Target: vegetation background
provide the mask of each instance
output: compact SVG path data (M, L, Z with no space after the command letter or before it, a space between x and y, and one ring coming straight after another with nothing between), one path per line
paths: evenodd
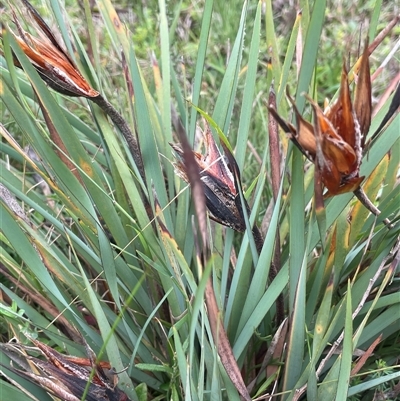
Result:
M398 244L399 228L399 113L391 120L363 160L362 174L368 176L363 189L383 213L377 218L369 214L351 193L326 200L327 235L319 236L313 208L313 168L280 132L283 176L277 202L273 198L266 103L273 83L280 115L292 117L284 90L288 86L299 108L311 117L300 93L307 92L320 103L337 96L343 60L351 67L361 53L366 36L370 42L400 13L398 1L229 1L110 1L36 0L31 3L71 51L85 77L118 109L139 137L146 171L146 181L142 181L122 136L101 109L86 99L65 97L47 88L35 72L17 70L7 57L0 59L1 89L1 132L0 333L3 344L13 340L29 345L25 332L65 354L84 355L84 349L70 336L76 327L100 359L108 360L119 373L119 387L133 400L240 400L240 395L223 368L210 328L211 314L204 304L206 282L210 277L230 344L252 399L313 400L396 400L400 393L400 278ZM199 130L203 125L198 111L186 99L210 115L229 140L242 174L243 191L251 207L250 221L259 225L266 238L262 252L256 255L250 233L237 233L211 221L205 234L193 222L194 210L188 185L174 174L174 158L169 142L177 142L174 126L178 115L196 151L201 149ZM370 58L371 72L381 71L372 84L374 113L370 134L375 131L389 107L399 69L399 25L398 21ZM1 398L51 400L47 392L2 367ZM32 88L43 103L76 171L72 171L64 165ZM279 273L271 283L267 277L277 235L281 245ZM204 266L195 247L199 234L208 235L211 251ZM280 293L284 295L286 321L277 327L275 302ZM1 22L13 29L9 3L2 1ZM151 222L139 194L143 190L158 218ZM13 209L4 197L7 189L17 202ZM0 362L9 365L9 356L0 348ZM386 216L395 222L389 230L381 221ZM9 45L3 41L5 55Z

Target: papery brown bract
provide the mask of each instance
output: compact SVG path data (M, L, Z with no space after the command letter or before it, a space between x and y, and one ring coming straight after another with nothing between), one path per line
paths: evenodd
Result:
M237 166L233 166L232 163L236 163L233 157L229 158L220 152L213 137L210 127L207 125L204 135L205 145L205 155L193 151L197 163L206 199L206 204L211 218L216 221L239 232L244 232L246 228L241 202L234 176L238 171ZM186 168L183 162L181 146L175 144L171 144L176 154L178 160L175 164L175 169L178 175L187 182ZM229 152L227 148L224 152Z
M13 361L13 365L19 365L22 369L17 368L13 366L2 365L17 375L26 379L29 381L38 385L51 394L59 399L67 401L80 401L87 388L86 401L129 401L128 396L122 391L115 387L115 380L110 378L109 376L116 377L111 373L108 377L104 371L112 369L108 362L97 362L95 354L85 342L87 358L82 358L70 356L66 356L53 349L47 345L39 341L27 336L40 351L46 360L31 356L27 356L27 351L30 349L21 344L0 344L1 351L5 354Z
M76 67L72 59L57 41L50 29L30 3L26 0L22 0L36 24L39 38L34 37L23 29L13 10L13 18L19 34L19 36L13 34L17 42L23 51L42 78L51 87L55 90L63 94L70 96L80 96L89 98L93 98L99 96L99 92L92 88ZM17 67L21 67L19 62L14 56L14 63Z
M350 93L347 68L343 65L340 90L338 98L331 107L324 111L311 99L307 97L312 107L314 117L312 125L301 116L289 94L288 97L293 106L296 118L297 128L282 119L273 108L269 107L270 111L284 130L288 133L295 144L315 165L321 181L328 190L326 197L354 191L359 187L364 178L359 173L365 139L371 122L371 85L368 52L368 47L366 46L360 62L360 67L354 101L352 102Z

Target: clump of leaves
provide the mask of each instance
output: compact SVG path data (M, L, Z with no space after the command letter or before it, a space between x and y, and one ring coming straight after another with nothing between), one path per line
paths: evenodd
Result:
M214 1L204 2L192 74L182 76L182 64L171 56L174 21L166 3L161 1L152 15L159 15L158 52L143 71L135 43L109 0L98 0L95 18L100 16L114 56L104 61L89 7L82 16L88 33L83 43L57 2L51 2L48 26L58 26L66 52L87 84L105 99L95 103L97 96L72 98L45 83L33 57L27 57L11 32L18 34L10 7L3 31L0 93L7 118L1 127L2 143L0 268L2 276L0 317L7 341L13 339L23 351L28 343L23 333L64 355L87 357L76 335L77 329L97 357L97 362L113 368L118 378L118 389L131 400L164 399L187 399L200 400L279 396L283 399L338 399L365 394L378 386L398 379L398 310L399 244L398 201L398 111L386 124L362 161L359 177L364 176L363 190L382 212L377 219L348 192L326 201L326 232L318 232L313 203L313 169L272 122L258 88L269 94L274 79L277 112L286 120L288 114L284 96L286 86L296 89L295 105L301 114L305 105L304 91L315 100L315 69L326 7L325 1L306 4L297 15L282 59L274 26L274 10L270 1L250 7L248 1L228 25L234 33L228 56L218 68L220 83L207 110L214 139L220 129L231 146L244 188L234 186L242 208L245 229L239 233L208 220L201 176L190 148L198 152L197 115L208 115L193 105L200 105L205 77L216 78L207 66L207 51L215 46L208 33L219 31L213 23ZM27 382L14 371L5 347L1 347L4 398L51 400L46 388ZM175 174L170 143L178 143L192 162L185 166L195 171L188 180L192 189ZM394 97L394 86L375 109L367 139L378 129ZM378 359L395 371L379 378L367 375L353 385L353 363L364 373L373 373ZM253 177L246 174L250 154L247 143L261 143L251 152L261 160ZM379 33L380 6L377 2L370 11L372 37ZM121 87L112 88L104 62L119 72ZM284 298L284 321L278 325L276 299ZM261 225L265 241L257 247L252 227ZM127 126L141 151L135 155L124 130ZM258 64L260 49L268 48L268 64ZM271 280L269 270L273 264L279 271ZM24 31L31 29L16 12ZM382 222L386 217L394 223L389 229ZM120 120L109 109L121 109ZM13 66L16 59L23 69Z

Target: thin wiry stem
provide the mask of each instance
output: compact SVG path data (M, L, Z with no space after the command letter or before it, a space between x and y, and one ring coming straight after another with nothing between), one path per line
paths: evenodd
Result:
M139 143L136 137L130 128L125 120L112 105L101 95L90 99L94 102L110 117L113 122L118 128L124 137L128 145L128 146L141 177L146 184L145 176L145 172L141 153Z
M355 196L359 199L362 204L373 214L378 217L381 213L381 212L371 201L367 196L361 187L358 188L358 189L354 191ZM384 223L389 229L393 227L389 219L385 218L383 221Z
M118 128L124 137L127 143L128 147L142 179L144 184L146 185L146 178L142 155L141 152L139 143L136 137L130 128L125 120L113 106L110 102L108 102L101 94L98 96L90 99L94 102L110 117L112 121ZM150 220L153 218L153 214L148 198L140 186L140 191L143 202L149 218Z

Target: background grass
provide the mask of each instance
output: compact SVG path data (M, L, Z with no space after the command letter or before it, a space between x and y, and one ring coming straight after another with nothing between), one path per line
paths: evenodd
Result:
M6 54L16 45L3 40L5 58L1 59L2 105L1 182L18 202L14 209L1 197L1 342L15 338L26 344L25 331L66 354L84 354L71 333L77 327L100 358L109 360L119 374L119 385L131 399L239 400L239 395L222 365L210 328L210 313L204 305L205 283L210 276L227 333L246 386L253 382L250 394L254 398L274 393L276 398L287 399L395 399L399 381L399 307L398 224L389 230L362 207L350 193L326 201L327 234L320 239L312 208L313 170L281 133L283 177L279 201L274 206L270 173L267 100L272 80L282 116L290 111L283 92L287 84L299 107L305 106L300 93L306 90L322 104L324 97L333 98L337 92L343 57L353 66L368 31L373 39L398 12L395 3L366 2L280 2L244 3L171 1L115 2L54 2L32 2L54 31L60 31L87 79L119 110L140 139L147 179L143 183L120 133L96 105L81 98L68 98L48 89L28 64L23 72L15 69ZM172 104L197 151L199 115L186 99L213 116L234 149L242 175L243 188L252 210L251 220L263 227L266 238L261 255L251 253L252 235L233 232L210 221L207 235L211 242L211 254L204 267L194 250L197 236L192 224L193 209L187 185L174 174L172 151L167 142L176 140ZM398 217L399 119L398 113L363 159L362 173L368 177L364 189L371 199L379 204L383 217ZM60 159L36 99L41 98L78 174L70 171ZM398 51L373 83L373 105L378 104L390 81L399 73ZM371 57L371 72L376 70L395 45L400 32L398 23ZM272 283L267 280L277 232L281 243L281 270ZM28 399L50 399L40 387L29 385L4 368L5 375L28 389ZM283 292L289 325L277 326L275 300ZM370 131L374 132L390 104L390 97L378 106ZM151 222L138 193L143 189L159 219ZM3 397L22 397L21 391L3 379ZM8 6L1 18L11 26ZM295 53L295 42L302 43L301 51ZM123 75L123 52L128 74ZM25 146L29 144L36 154L27 153ZM7 354L1 353L2 363L8 363ZM382 335L375 348L368 348ZM112 24L118 14L121 24ZM156 209L155 195L162 209Z

